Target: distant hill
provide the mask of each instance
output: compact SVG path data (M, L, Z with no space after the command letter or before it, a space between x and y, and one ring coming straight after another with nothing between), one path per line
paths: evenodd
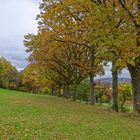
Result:
M101 78L94 80L97 82L105 82L111 84L112 82L112 78L110 77L106 77L108 78ZM118 82L120 84L124 82L129 83L131 83L131 79L129 78L125 78L119 77Z

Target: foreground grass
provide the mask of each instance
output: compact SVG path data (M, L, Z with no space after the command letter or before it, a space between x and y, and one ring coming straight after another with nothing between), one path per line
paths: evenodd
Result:
M118 114L101 107L94 107L89 105L85 105L78 103L54 97L40 95L28 94L20 92L0 89L0 140L140 140L140 116L132 114Z

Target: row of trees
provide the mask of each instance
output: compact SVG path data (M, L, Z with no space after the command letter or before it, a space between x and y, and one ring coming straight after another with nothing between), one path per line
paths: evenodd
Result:
M31 34L26 35L24 43L30 53L29 61L30 63L28 67L33 67L32 73L33 79L35 88L34 89L38 90L43 87L49 87L54 95L57 89L59 92L63 89L65 98L69 98L71 95L70 86L80 84L84 79L89 78L90 84L90 95L89 101L94 105L96 102L94 78L97 75L104 75L104 67L110 62L112 62L112 88L113 106L114 110L118 112L118 73L124 68L128 68L132 80L133 94L134 98L133 100L134 110L140 112L140 0L87 0L43 0L40 4L40 13L37 17L38 21L38 31L37 35Z
M49 80L48 84L47 81L42 81L44 80L42 79L47 80L41 76L43 75L40 75L40 72L37 72L33 65L29 65L22 71L21 72L17 71L15 67L7 60L3 58L0 58L0 87L3 88L11 89L29 92L36 93L46 94L50 94L54 96L65 97L65 93L63 88L61 87L53 87L52 91L51 89L50 89L52 85ZM67 98L72 98L70 99L88 103L89 97L89 89L90 91L89 79L84 79L77 85L78 84L74 84L69 87L70 89L69 97L67 94ZM102 104L111 104L112 93L111 84L110 84L106 82L96 81L95 84L95 88L96 102ZM132 98L132 93L131 86L127 83L123 83L119 85L119 95L120 109L124 111L124 105L126 102L130 104L131 104Z
M102 80L103 81L100 81L96 80L95 83L95 91L96 103L105 105L108 104L106 105L111 105L112 103L112 91L111 84ZM126 82L123 82L119 84L118 89L118 98L120 111L126 111L132 104L133 97L132 94L132 89L131 84ZM72 97L76 97L73 99L75 99L88 102L89 86L89 82L88 80L84 80L77 86L73 86L71 87L72 91L73 92L75 96Z
M35 82L40 81L37 78L37 74L33 69L33 67L29 66L28 66L23 70L22 71L18 71L15 66L12 65L11 62L6 59L2 57L0 59L0 88L3 88L10 89L23 91L35 93L41 92L42 90L35 86L38 84Z
M33 92L35 93L40 91L38 90L37 92L37 88L34 88L34 84L35 78L34 80L35 75L34 77L35 74L32 68L29 68L29 66L22 71L18 71L15 66L12 65L11 62L2 57L0 59L0 88L4 88L8 89L19 90L29 92Z

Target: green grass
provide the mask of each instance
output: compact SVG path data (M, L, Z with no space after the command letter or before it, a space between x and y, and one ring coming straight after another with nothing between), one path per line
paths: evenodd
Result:
M29 94L24 93L15 91L0 89L0 140L140 140L140 115L134 114L118 114L104 107L92 106L65 100L60 98L48 96Z

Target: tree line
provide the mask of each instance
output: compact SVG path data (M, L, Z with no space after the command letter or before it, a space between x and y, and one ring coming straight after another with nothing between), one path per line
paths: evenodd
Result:
M34 65L28 65L24 70L20 71L17 70L15 66L12 65L10 61L9 61L4 58L0 58L0 88L4 88L9 89L16 90L33 93L38 93L46 95L46 94L49 95L67 98L68 99L69 98L75 101L81 101L79 102L89 103L89 93L90 87L89 80L88 78L83 80L78 84L74 84L70 85L70 89L69 96L65 96L63 87L57 87L53 85L53 88L52 85L53 84L48 81L48 84L45 76L44 79L45 81L40 80L44 78L38 73L34 67ZM96 103L101 104L106 104L111 105L112 103L112 91L111 84L107 82L100 80L96 80L94 84L95 88L95 91ZM125 107L127 106L131 106L132 102L132 89L130 84L125 82L120 83L118 89L119 96L118 100L119 100L120 111L130 111Z
M2 57L1 59L0 57L0 87L3 88L12 89L16 89L20 84L20 80L21 82L20 78L20 74L17 70L16 67L13 66L10 61L9 61Z
M122 69L127 68L131 75L133 95L133 105L134 111L140 112L140 0L86 0L43 0L40 4L40 13L37 17L38 23L38 34L26 34L24 42L28 53L30 51L29 64L25 70L28 78L25 78L25 82L32 81L34 90L39 91L45 87L49 88L53 96L57 94L59 97L62 90L64 98L70 98L74 96L71 90L71 86L77 86L86 79L89 79L89 84L90 86L88 99L92 105L97 102L97 96L95 93L95 83L94 78L98 75L104 75L105 71L104 68L110 61L112 64L112 89L113 109L117 112L119 111L118 94L119 87L118 82L118 73L122 71Z

